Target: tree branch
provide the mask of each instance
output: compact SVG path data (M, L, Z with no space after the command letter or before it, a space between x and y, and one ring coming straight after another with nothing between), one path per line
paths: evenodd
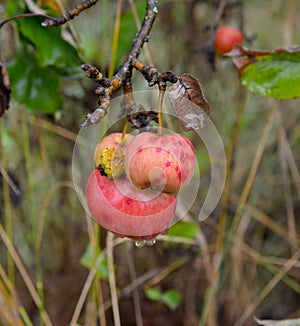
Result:
M45 27L59 26L71 20L76 16L77 16L83 11L90 8L98 2L98 0L87 0L73 9L67 10L64 14L59 17L55 18L56 17L50 17L46 20L42 22L42 26Z
M147 0L146 13L141 27L136 37L132 43L132 47L126 59L120 67L116 74L112 78L108 84L107 79L103 78L102 74L94 67L84 65L82 68L88 67L93 70L97 71L95 77L87 71L91 75L88 77L95 79L102 87L100 91L101 96L99 101L99 105L92 113L88 114L85 121L81 125L81 127L85 127L100 122L102 118L106 115L112 94L119 90L123 85L125 81L131 78L133 67L133 63L138 57L143 46L145 42L148 42L149 36L151 30L156 16L158 12L157 5L157 0ZM104 84L105 79L106 83Z

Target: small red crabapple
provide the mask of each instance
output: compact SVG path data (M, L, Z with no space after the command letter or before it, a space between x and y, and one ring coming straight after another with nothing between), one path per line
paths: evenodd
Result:
M176 207L176 196L174 196L152 190L143 191L131 184L127 178L120 178L116 181L101 175L96 168L90 175L86 187L86 197L88 206L91 214L95 221L104 228L122 237L126 236L138 240L153 239L159 234L165 232L168 228L174 215Z
M137 135L128 145L125 155L125 168L126 174L130 181L136 186L142 189L150 187L155 189L159 189L166 193L175 194L179 191L181 186L188 183L193 175L195 164L195 153L192 143L184 136L176 133L164 135L160 135L149 132L144 132Z
M217 53L222 54L226 53L231 51L236 44L242 44L244 39L244 37L242 31L238 28L230 26L221 26L216 29L214 37L214 42L215 48Z

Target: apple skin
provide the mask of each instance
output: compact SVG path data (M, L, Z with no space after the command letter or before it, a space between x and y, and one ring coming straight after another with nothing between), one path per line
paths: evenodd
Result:
M242 44L244 40L244 37L242 31L238 28L230 26L221 26L223 27L218 27L215 32L214 39L215 48L218 54L223 54L231 51L236 44Z
M94 156L95 166L98 167L101 162L101 154L104 149L109 147L120 148L124 150L122 151L125 151L128 144L132 139L134 136L130 134L126 134L122 140L122 133L112 133L102 139L98 144L96 148Z
M166 232L174 216L176 205L176 196L172 196L164 193L160 193L153 190L145 192L131 184L127 178L123 178L117 179L117 182L101 175L96 168L90 175L86 187L86 193L87 203L91 214L95 221L104 228L124 238L124 236L138 240L153 239L159 234Z
M136 186L142 189L150 187L159 189L166 193L175 194L179 191L181 186L189 182L193 174L196 160L193 146L189 140L184 136L180 134L175 134L159 135L149 132L144 132L134 137L128 146L125 155L125 172L130 181Z

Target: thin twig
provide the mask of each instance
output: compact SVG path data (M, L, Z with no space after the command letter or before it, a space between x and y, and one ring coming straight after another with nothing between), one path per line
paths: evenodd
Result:
M137 59L145 42L149 41L149 34L151 30L156 16L158 12L156 0L147 0L146 13L141 27L136 37L133 41L133 44L128 54L126 59L120 67L116 74L110 79L110 83L103 85L102 80L98 80L98 83L105 89L99 101L99 105L92 113L87 115L86 119L81 125L83 128L92 124L99 123L106 114L109 106L112 95L114 93L121 88L125 80L130 76L131 76L133 67L132 66L133 61Z
M59 26L71 20L76 16L77 16L83 11L90 8L98 2L98 0L87 0L73 9L67 10L64 14L59 17L55 18L56 17L47 17L48 19L43 22L42 21L42 26L45 27Z
M135 23L138 30L140 30L141 26L141 22L139 18L135 3L134 2L133 0L128 0L129 3L131 8L132 13L134 17ZM154 63L149 49L148 44L144 44L144 47L143 47L147 63L152 66L154 66Z
M0 29L6 24L9 22L22 18L33 17L52 18L49 16L44 14L34 13L23 13L25 14L20 14L9 18L4 20L0 23Z

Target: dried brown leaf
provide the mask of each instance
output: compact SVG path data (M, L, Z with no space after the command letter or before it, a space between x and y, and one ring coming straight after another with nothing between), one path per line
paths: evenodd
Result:
M183 73L175 84L171 86L168 90L168 96L171 103L175 111L175 113L182 127L185 131L196 130L201 128L206 125L207 117L210 112L210 106L203 94L202 89L200 83L197 78L187 73Z
M299 326L300 324L300 318L294 319L275 320L261 320L254 317L255 322L259 325L264 326Z
M0 117L2 116L9 107L11 90L10 85L9 76L5 67L1 61L0 64Z

